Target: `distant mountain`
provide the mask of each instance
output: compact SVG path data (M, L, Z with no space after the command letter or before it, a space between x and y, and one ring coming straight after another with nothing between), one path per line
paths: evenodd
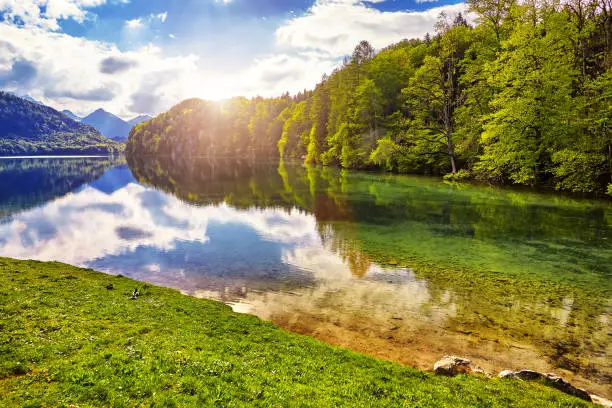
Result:
M123 146L117 142L104 138L95 128L74 121L62 113L50 107L31 102L25 99L0 91L0 156L31 155L47 155L54 154L58 155L75 154L101 154L118 153L123 151Z
M134 118L127 122L128 123L132 126L132 127L136 125L150 120L154 118L148 115L141 115Z
M99 109L82 119L81 122L82 123L92 126L102 133L107 138L122 142L126 141L132 126L131 124L112 114L102 109Z
M71 119L75 121L79 122L83 119L73 113L69 110L63 110L62 113L67 116Z

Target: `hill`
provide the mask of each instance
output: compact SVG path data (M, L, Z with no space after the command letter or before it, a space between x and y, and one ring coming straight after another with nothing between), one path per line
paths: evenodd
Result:
M98 109L86 117L82 118L81 122L88 125L92 126L98 130L101 134L110 139L123 142L127 139L132 125L111 113L108 112L103 109Z
M124 149L120 144L105 138L94 128L77 122L52 108L29 101L4 92L0 92L0 156L28 155L103 154L119 153Z

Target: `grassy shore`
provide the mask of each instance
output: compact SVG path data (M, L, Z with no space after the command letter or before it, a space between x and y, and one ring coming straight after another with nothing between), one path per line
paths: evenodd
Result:
M577 407L589 404L539 384L465 376L446 378L326 345L310 338L286 332L253 316L236 314L225 304L185 296L176 291L57 263L44 263L0 258L0 407L44 407L153 406L157 407L214 406L320 406L495 407ZM135 301L129 298L136 287L142 295Z

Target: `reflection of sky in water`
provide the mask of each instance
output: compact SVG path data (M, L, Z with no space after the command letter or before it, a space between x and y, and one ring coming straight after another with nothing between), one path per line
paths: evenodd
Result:
M345 260L322 243L314 216L297 209L290 210L275 208L239 210L224 204L199 207L187 204L172 195L143 186L126 177L126 169L112 169L98 181L36 208L14 215L0 226L0 255L17 258L60 261L179 288L188 292L207 291L225 299L228 292L244 297L247 290L289 291L312 286L320 281L351 280L350 269ZM371 279L375 279L379 267L371 265Z

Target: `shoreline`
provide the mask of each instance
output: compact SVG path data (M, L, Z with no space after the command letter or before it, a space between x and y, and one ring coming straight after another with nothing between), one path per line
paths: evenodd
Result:
M10 159L60 159L81 158L103 158L119 156L121 155L29 155L31 156L25 155L27 156L0 156L0 158L5 160Z

